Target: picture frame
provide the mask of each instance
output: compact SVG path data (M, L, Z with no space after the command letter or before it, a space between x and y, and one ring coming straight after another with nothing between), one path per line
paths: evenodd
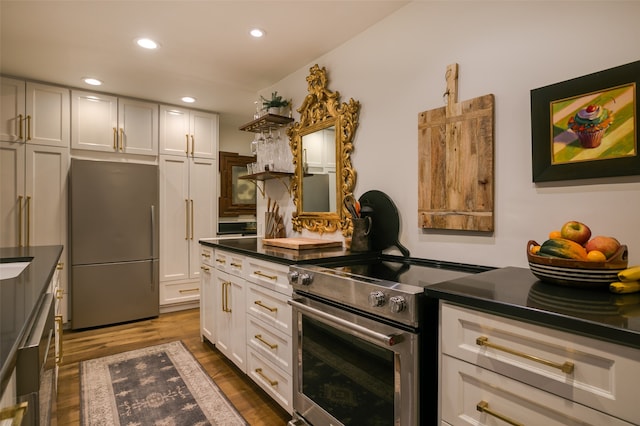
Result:
M239 179L240 177L249 174L246 165L256 161L256 157L240 155L236 153L220 151L219 156L220 185L219 212L219 217L229 217L243 215L256 215L256 187L255 182L249 180Z
M631 63L547 86L531 90L532 177L534 182L540 182L635 175L640 175L640 154L638 150L638 118L637 114L638 90L640 83L640 60Z

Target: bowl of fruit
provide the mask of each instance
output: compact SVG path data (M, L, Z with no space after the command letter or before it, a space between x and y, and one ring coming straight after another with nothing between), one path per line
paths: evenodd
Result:
M531 239L527 244L527 258L531 272L542 281L562 285L578 287L607 287L613 282L618 281L618 273L628 268L628 249L615 238L607 236L592 236L589 227L579 221L569 221L564 224L560 230L551 232L548 239L541 244Z

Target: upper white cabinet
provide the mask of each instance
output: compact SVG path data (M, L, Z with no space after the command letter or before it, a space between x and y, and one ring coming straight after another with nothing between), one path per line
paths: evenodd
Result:
M164 105L160 105L160 154L165 154L196 158L216 158L218 142L218 114L185 109Z
M158 155L158 104L90 92L72 90L72 133L71 148L76 149L154 156Z
M69 114L69 89L24 81L20 80L2 77L0 81L0 93L1 97L0 114L0 140L10 142L23 142L35 144L63 147L69 147L70 125Z

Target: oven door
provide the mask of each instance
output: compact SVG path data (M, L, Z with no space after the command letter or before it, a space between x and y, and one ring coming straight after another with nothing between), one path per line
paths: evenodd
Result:
M294 386L293 407L296 414L312 425L415 425L419 423L419 408L418 335L415 331L404 330L323 302L297 295L290 303L293 310L293 327L295 363L293 373Z

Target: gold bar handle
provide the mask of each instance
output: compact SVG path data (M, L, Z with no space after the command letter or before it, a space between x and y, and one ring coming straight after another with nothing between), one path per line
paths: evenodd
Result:
M262 371L262 368L256 368L254 371L270 384L273 387L278 385L278 381L274 380L272 380L265 375Z
M191 155L194 156L195 146L195 140L194 135L191 135Z
M27 132L27 141L31 140L31 116L29 115L28 114L26 118L27 122L26 128Z
M189 239L193 240L194 238L194 202L192 198L190 201L190 206L191 212L190 212L191 232L191 238Z
M122 153L123 152L124 142L124 129L122 128L119 129L120 134L119 145L119 149Z
M62 364L63 356L63 319L62 315L56 315L54 319L55 319L57 329L56 332L58 336L59 347L59 351L56 355L56 365L60 366Z
M28 402L23 402L19 404L5 408L0 411L0 421L12 419L12 420L9 424L12 426L21 426L23 418L28 408Z
M226 263L225 259L221 258L216 258L216 261L217 263L226 264Z
M278 344L272 343L270 343L263 338L260 334L256 334L254 337L259 341L263 343L263 344L267 346L271 349L276 349L278 346Z
M64 263L62 262L58 262L57 266L56 267L57 270L63 270L64 266Z
M483 346L488 347L530 360L558 369L567 374L572 374L574 370L574 364L568 361L561 364L519 351L489 342L487 336L481 336L476 339L476 344L479 346Z
M199 290L199 288L191 288L189 289L183 289L179 290L179 293L185 293L194 292L198 292Z
M115 127L113 127L113 150L116 151L118 150L117 137L117 128Z
M270 307L262 303L262 301L258 300L257 300L253 303L271 312L277 312L277 307Z
M188 157L189 154L189 135L187 134L185 134L186 140L186 150L185 152Z
M25 200L25 204L26 210L25 214L26 218L25 239L25 246L29 246L30 244L30 204L31 196L27 196Z
M501 420L511 425L516 426L524 426L524 424L516 421L504 415L494 411L489 408L488 402L481 400L476 406L477 411L488 414Z
M59 300L63 299L63 290L59 288L57 289L56 290L56 296L55 296L57 300Z
M203 266L201 266L201 270L206 271L204 272L208 272L210 271L209 267Z
M254 275L256 275L272 280L277 280L277 276L273 275L269 275L262 273L264 272L258 271L254 271Z
M205 258L209 258L212 256L208 253L204 252L200 255L203 255L201 256Z
M19 140L22 140L23 138L23 116L22 114L18 114L18 136Z
M188 240L189 238L189 200L187 199L185 199L185 216L186 214L185 221L185 227L186 225L185 232L185 240Z
M23 219L23 209L22 204L23 196L18 196L18 247L22 247L22 239Z
M221 308L223 312L226 312L225 301L225 290L226 282L222 282L221 289Z
M242 264L240 263L236 263L232 262L230 265L233 267L240 268L242 267Z

